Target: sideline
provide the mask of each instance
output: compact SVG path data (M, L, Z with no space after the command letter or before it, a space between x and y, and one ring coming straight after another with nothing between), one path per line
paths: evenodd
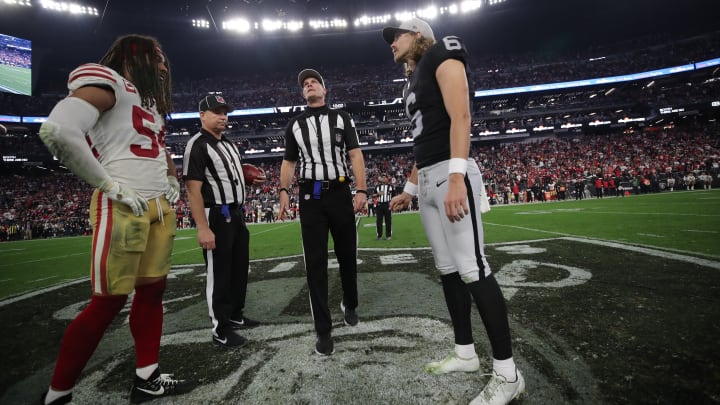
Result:
M720 261L707 259L699 257L692 252L686 252L678 250L664 250L648 246L633 244L626 244L599 239L582 238L555 232L538 230L529 228L510 226L516 228L547 233L561 236L557 238L550 238L485 244L492 247L528 244L556 240L564 240L625 250L644 254L693 264L714 269L720 270ZM89 276L65 282L16 296L0 301L0 308L10 304L30 298L52 291L89 280ZM430 250L430 247L417 247L415 248L362 248L357 250L366 252L415 251ZM294 259L303 256L301 254L270 258L254 259L249 262L280 261L286 259ZM199 266L205 266L203 263L172 266L171 270Z

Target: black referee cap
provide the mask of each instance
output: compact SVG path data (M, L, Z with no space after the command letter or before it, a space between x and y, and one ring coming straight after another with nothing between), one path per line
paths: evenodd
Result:
M199 111L215 110L221 108L226 108L228 113L233 111L235 109L230 105L228 104L222 96L216 95L208 95L199 102Z

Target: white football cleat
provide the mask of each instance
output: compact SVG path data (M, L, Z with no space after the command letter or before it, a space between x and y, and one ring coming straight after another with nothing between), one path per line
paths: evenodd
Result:
M436 375L454 372L475 372L480 368L478 356L474 356L473 358L465 359L458 357L457 354L453 353L441 361L428 363L424 367L424 372L431 374L436 374Z
M509 382L505 377L500 375L493 371L491 378L481 393L469 403L472 405L504 405L525 393L525 381L520 371L516 369L516 373L517 379L513 382Z

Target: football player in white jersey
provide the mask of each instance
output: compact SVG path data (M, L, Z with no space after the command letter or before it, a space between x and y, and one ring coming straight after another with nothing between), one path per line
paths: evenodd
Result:
M163 316L162 299L169 270L175 231L175 212L171 205L178 200L180 190L175 167L165 148L164 118L172 111L170 64L155 38L138 35L118 37L98 64L84 64L71 72L68 81L69 95L55 106L40 130L40 137L54 155L74 173L96 188L91 199L90 218L93 228L91 267L92 296L88 305L69 325L64 335L49 390L42 399L47 404L64 404L72 401L72 389L110 323L124 306L129 294L135 291L130 311L129 324L136 352L136 373L130 397L131 402L138 403L160 397L182 393L192 389L192 384L160 373L158 363Z
M444 294L454 329L455 350L443 360L426 364L425 371L434 375L458 371L473 372L479 370L479 360L474 347L471 324L472 300L476 303L491 344L493 355L493 373L489 382L471 404L505 404L525 391L524 377L517 369L512 356L511 339L504 298L485 257L481 213L488 210L480 169L474 160L469 158L470 138L470 90L466 48L459 37L449 36L436 41L431 27L423 20L414 18L383 30L383 37L391 47L395 62L404 64L408 80L403 94L408 118L412 124L415 164L402 193L391 200L390 206L394 211L409 206L413 196L417 195L423 224L434 255L436 268L440 271Z

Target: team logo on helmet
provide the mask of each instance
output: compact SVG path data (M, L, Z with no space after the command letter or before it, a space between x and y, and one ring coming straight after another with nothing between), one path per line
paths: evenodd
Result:
M226 103L223 97L221 96L215 96L215 98L217 102L222 104L226 104Z

